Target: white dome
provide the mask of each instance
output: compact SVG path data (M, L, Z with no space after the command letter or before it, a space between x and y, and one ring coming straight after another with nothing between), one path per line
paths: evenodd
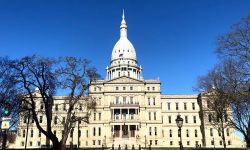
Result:
M113 49L111 58L111 62L115 60L123 59L127 59L136 61L136 53L134 48L131 42L128 40L127 35L127 27L125 19L124 13L123 11L122 22L121 20L120 31L120 38L116 44L115 45Z
M121 37L115 45L113 49L112 54L111 61L119 59L129 59L136 60L136 53L134 48L131 42L125 37Z

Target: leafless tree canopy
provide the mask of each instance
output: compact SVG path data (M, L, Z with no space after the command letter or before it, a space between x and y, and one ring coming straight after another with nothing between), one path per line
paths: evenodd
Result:
M209 71L207 75L199 77L197 86L196 90L202 91L206 91L215 93L214 96L210 97L212 102L216 103L214 110L216 112L218 112L217 107L222 106L226 103L228 103L233 112L232 115L233 120L230 121L233 126L244 136L248 149L250 149L250 81L250 18L250 13L246 17L242 18L240 22L234 25L229 33L220 36L217 41L217 46L216 53L219 57L220 61L214 68ZM218 104L216 99L220 99Z
M1 85L2 93L11 92L15 92L18 98L8 98L8 100L15 101L17 105L19 116L29 112L37 127L48 139L52 141L54 149L64 149L67 138L74 122L82 120L80 121L88 122L90 111L95 109L95 102L91 98L87 97L87 91L91 80L94 80L100 77L95 68L90 66L90 62L88 60L74 57L66 57L55 59L42 57L35 55L29 56L19 59L12 60L7 58L1 58L1 67L2 69L0 73L3 75L0 81L5 84ZM68 105L66 122L64 124L64 130L65 132L61 140L52 132L52 120L53 114L52 109L55 99L56 92L63 89L67 94L64 103ZM39 113L43 113L46 118L46 127L42 126L38 119L38 107L36 103L41 100L45 110ZM76 116L75 110L80 106L86 108L87 112L81 116ZM2 97L6 95L6 94L0 98L6 100L7 97Z

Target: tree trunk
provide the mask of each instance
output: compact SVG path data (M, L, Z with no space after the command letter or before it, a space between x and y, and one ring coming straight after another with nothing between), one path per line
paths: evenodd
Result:
M56 140L52 140L53 145L53 149L56 150L61 150L61 143L60 143Z
M250 150L250 133L249 133L247 138L246 141L247 150Z

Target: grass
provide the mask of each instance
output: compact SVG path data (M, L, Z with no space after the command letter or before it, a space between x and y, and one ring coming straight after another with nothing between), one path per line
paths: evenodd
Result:
M223 148L184 148L184 150L223 150ZM179 148L175 147L165 147L161 148L151 148L151 150L179 150ZM101 150L101 148L80 148L80 150ZM227 148L227 150L246 150L246 148ZM141 150L149 150L147 149L141 148L143 149ZM119 149L114 149L117 150ZM130 150L132 149L127 149ZM137 150L139 149L134 149ZM124 150L123 148L122 150Z

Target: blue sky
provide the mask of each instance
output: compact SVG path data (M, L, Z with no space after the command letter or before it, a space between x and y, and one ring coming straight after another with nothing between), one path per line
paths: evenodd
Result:
M218 60L214 52L216 45L216 37L229 31L231 25L237 22L250 11L250 1L246 0L138 0L70 0L66 1L62 0L58 1L54 0L0 0L0 55L14 58L34 54L51 57L64 56L77 56L90 59L101 75L105 78L105 68L109 63L113 47L119 37L119 26L121 21L122 9L125 9L126 20L128 27L128 37L135 47L137 54L137 59L142 66L144 79L153 79L160 78L162 85L162 93L167 94L188 94L197 93L191 89L196 83L197 76L205 74Z

